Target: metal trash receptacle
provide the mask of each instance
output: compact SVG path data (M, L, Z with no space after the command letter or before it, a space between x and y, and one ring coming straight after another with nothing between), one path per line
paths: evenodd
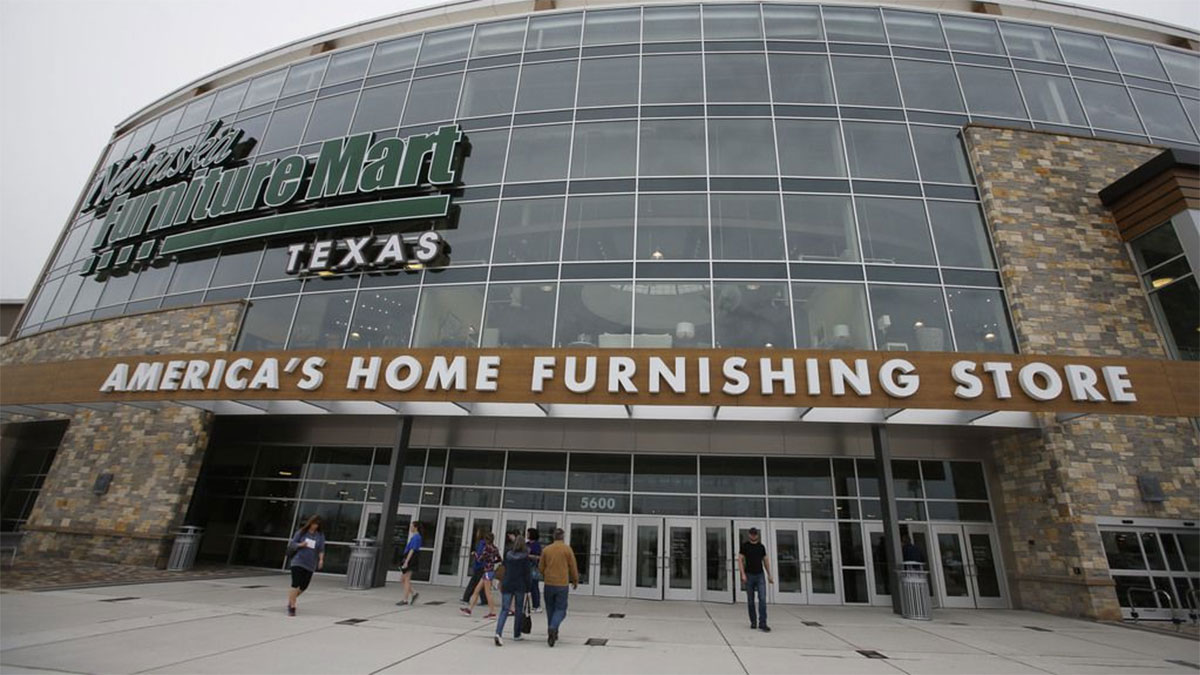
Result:
M348 563L346 579L347 588L351 590L368 590L372 588L377 550L374 539L365 538L356 540L352 546Z
M186 571L193 567L200 546L200 542L204 529L196 526L185 526L180 529L175 538L168 562L167 571Z
M900 573L901 611L903 618L915 620L931 620L929 573L924 564L919 562L904 562Z

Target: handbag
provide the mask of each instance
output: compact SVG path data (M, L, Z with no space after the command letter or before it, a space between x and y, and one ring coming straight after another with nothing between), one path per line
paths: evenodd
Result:
M520 627L522 634L530 634L532 631L532 619L531 615L532 611L531 598L530 594L526 594L524 604L523 614Z
M503 581L506 573L505 566L502 562L494 568L494 576L495 580L499 581Z

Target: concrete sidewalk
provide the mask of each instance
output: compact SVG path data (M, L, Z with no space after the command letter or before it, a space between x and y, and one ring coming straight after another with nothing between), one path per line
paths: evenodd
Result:
M534 615L534 634L520 643L507 639L500 650L492 645L493 622L460 615L456 588L422 586L418 606L398 608L399 584L365 592L345 591L342 577L319 577L301 599L299 617L285 616L287 577L278 575L44 592L11 592L0 595L0 668L4 673L45 672L134 673L655 673L1198 673L1200 642L1024 611L936 610L934 622L904 621L883 608L771 606L772 634L749 630L744 606L572 596L560 643L550 650L545 643L545 614ZM608 640L604 646L586 646L588 638ZM865 651L873 650L884 658L871 658Z

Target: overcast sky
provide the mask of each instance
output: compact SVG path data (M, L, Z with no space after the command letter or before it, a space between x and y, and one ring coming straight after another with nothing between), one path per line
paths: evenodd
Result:
M23 299L30 291L115 124L153 100L201 76L253 54L330 29L437 2L423 0L0 0L0 299ZM1194 0L1080 0L1077 4L1120 10L1200 30L1200 5Z

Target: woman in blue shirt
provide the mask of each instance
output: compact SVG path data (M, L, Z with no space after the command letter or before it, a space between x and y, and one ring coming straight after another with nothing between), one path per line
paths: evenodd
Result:
M423 544L423 524L419 521L413 520L410 526L410 536L402 556L401 570L404 593L403 598L398 604L403 605L415 604L419 594L414 592L411 583L412 574L418 569L419 561L419 552Z
M287 611L289 616L295 616L297 597L307 589L315 572L323 567L325 547L325 538L322 532L322 522L320 516L313 515L293 537L287 546L291 555L290 568L292 581L289 593Z

